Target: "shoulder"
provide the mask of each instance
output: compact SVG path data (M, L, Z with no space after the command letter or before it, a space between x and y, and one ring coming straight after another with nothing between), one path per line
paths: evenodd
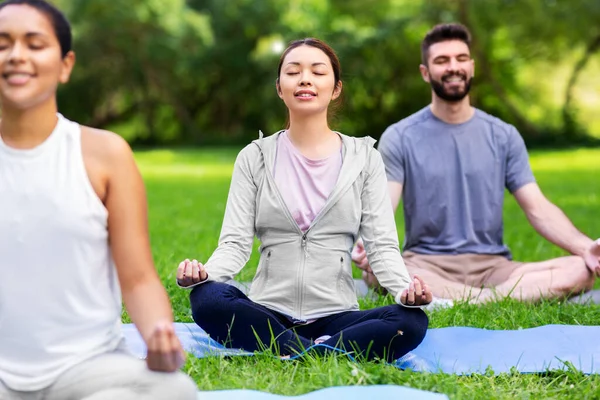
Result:
M420 126L431 120L432 116L429 106L427 106L413 114L389 126L384 132L381 137L382 142L398 140L403 136L411 133L417 131Z
M128 143L120 136L110 131L102 130L80 125L81 135L81 149L83 161L90 181L98 197L103 201L105 200L109 183L122 176L130 176L137 173L137 167L134 160L132 151Z
M89 159L104 164L107 168L117 163L132 159L133 155L131 148L124 138L113 132L89 127L81 125L81 138L83 155L86 160Z
M254 142L248 144L238 152L236 159L239 161L248 160L253 160L257 159L260 155L261 150L258 144Z
M499 118L485 112L485 111L475 108L475 117L483 123L489 126L495 132L503 135L508 136L516 134L519 135L517 130L513 125L508 123L504 121Z
M526 146L523 138L515 126L504 121L481 110L476 109L476 116L482 123L486 125L486 129L493 138L495 142L504 150L506 155L509 155L515 152L526 152Z
M355 161L364 160L364 168L369 175L373 173L374 170L383 164L382 158L380 152L375 148L376 140L370 136L358 137L354 137L342 135L343 142L346 147L346 151L354 153L358 157Z
M237 167L252 171L255 171L258 164L262 162L264 152L272 153L277 143L277 137L279 132L265 137L260 131L260 137L245 146L237 155L235 162Z

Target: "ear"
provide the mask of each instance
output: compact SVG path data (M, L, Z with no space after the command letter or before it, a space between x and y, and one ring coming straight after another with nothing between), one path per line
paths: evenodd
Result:
M472 58L471 62L472 68L472 77L476 76L475 75L475 62Z
M419 68L422 78L425 82L430 83L430 78L429 71L426 65L420 64Z
M76 57L74 51L69 51L62 60L62 66L61 71L59 77L59 81L62 85L69 81L71 73L76 62Z
M276 90L279 98L283 99L283 95L280 84L279 79L280 78L277 78L275 83L276 85Z
M334 89L332 96L332 101L335 100L341 95L343 87L343 82L339 80L335 88Z

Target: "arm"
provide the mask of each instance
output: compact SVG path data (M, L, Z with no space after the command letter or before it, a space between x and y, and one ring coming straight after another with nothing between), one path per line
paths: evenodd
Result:
M431 302L431 293L421 280L412 281L405 266L400 253L396 227L389 193L387 189L387 182L384 165L379 152L373 150L370 156L368 173L361 196L362 208L362 214L359 233L362 238L370 265L379 282L394 298L398 304L407 304L407 296L408 294L408 304L422 305Z
M583 256L592 247L593 241L578 231L562 211L545 197L536 183L530 165L526 147L523 139L515 128L511 126L507 133L506 171L505 186L514 196L519 205L525 213L527 218L536 231L549 241L574 255Z
M128 144L121 138L113 134L106 134L103 142L106 146L103 156L107 172L107 179L105 205L108 211L108 226L110 247L117 271L124 302L129 315L146 343L148 350L147 362L150 369L164 371L173 371L182 366L184 359L184 353L172 327L173 317L170 302L166 292L159 279L153 261L149 241L146 197L143 182Z
M240 152L235 162L218 246L204 266L194 260L190 263L188 259L178 266L178 282L181 287L191 288L208 280L222 282L226 282L232 278L243 268L250 258L255 232L255 213L257 188L252 177L252 166L260 155L258 147L252 143Z
M593 246L594 242L575 228L575 227L562 211L545 197L536 183L529 183L518 189L514 194L516 200L525 213L529 221L537 232L549 241L572 254L583 257L589 249Z
M378 148L380 154L384 164L388 182L388 190L394 215L396 211L402 196L404 178L405 174L404 167L404 154L402 144L402 138L395 126L396 125L392 125L382 134ZM371 288L380 286L373 274L366 256L362 239L359 239L356 244L352 252L352 258L356 266L363 271L363 278Z
M380 287L376 277L372 274L372 270L369 264L366 252L365 251L363 242L361 238L359 238L352 252L352 260L358 268L366 272L366 274L363 273L363 278L367 283L369 287ZM401 199L403 186L400 182L388 181L387 186L391 202L394 215Z
M398 182L392 181L388 181L388 190L394 214L396 213L399 203L402 197L403 189L403 184Z

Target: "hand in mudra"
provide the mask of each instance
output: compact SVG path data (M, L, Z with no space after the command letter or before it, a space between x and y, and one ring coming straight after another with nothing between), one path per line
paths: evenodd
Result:
M192 260L186 259L179 264L177 272L177 280L180 286L186 287L203 281L207 279L208 275L204 267L204 265L196 260Z
M433 296L431 291L427 285L419 276L415 275L413 280L410 285L408 289L405 289L401 296L401 303L410 306L419 306L429 304L433 300Z
M585 261L587 266L593 274L594 273L600 277L600 239L596 239L592 244L589 249L587 249L583 257Z
M180 342L176 335L172 322L163 321L156 324L152 333L147 342L147 357L146 362L149 369L153 371L166 372L173 372L181 368L185 361L185 354Z

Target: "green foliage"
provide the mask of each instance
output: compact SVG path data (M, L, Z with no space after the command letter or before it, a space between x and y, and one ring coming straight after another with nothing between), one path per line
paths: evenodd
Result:
M333 127L350 135L378 137L388 125L427 105L431 92L418 73L421 38L435 23L455 21L466 23L474 34L473 52L477 71L473 94L474 104L517 126L529 143L560 140L574 142L584 136L587 121L582 121L577 108L586 102L577 98L575 88L587 65L597 54L600 47L600 3L595 0L582 0L575 3L550 0L334 0L161 0L132 0L126 4L101 0L57 0L73 23L78 63L70 84L61 89L59 99L61 111L73 119L98 127L113 129L135 144L180 144L247 143L260 129L271 133L284 125L286 111L274 88L278 59L285 44L292 40L309 36L325 39L338 51L344 73L344 106L332 121ZM557 71L563 68L571 72L561 75L561 92L557 99L547 96L547 88L554 89Z

